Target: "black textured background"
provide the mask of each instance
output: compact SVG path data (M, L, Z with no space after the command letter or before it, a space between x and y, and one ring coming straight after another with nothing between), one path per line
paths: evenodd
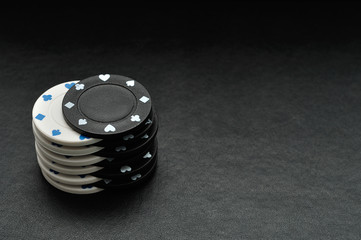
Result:
M0 133L0 239L262 239L361 239L361 47L359 7L353 3L288 3L284 2L272 3L259 2L251 4L207 4L208 7L182 4L150 4L114 9L36 10L1 10L0 41ZM33 103L43 91L61 82L88 77L100 73L116 73L135 78L148 88L160 118L159 143L159 163L156 175L146 186L135 191L115 194L104 193L88 196L76 196L60 192L48 184L41 175L36 162L31 125L31 112Z

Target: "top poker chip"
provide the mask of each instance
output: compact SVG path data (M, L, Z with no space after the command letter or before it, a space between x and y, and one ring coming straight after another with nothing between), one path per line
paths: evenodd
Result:
M61 106L63 98L66 92L75 85L79 81L70 81L55 86L49 89L40 96L34 104L32 114L33 122L37 128L42 134L46 138L50 141L63 145L70 146L82 146L92 144L101 141L101 139L90 138L83 135L75 131L71 128L67 124L64 119Z
M62 108L65 120L74 130L86 136L104 139L116 138L129 132L141 128L151 113L151 101L149 93L141 84L134 80L124 76L105 74L90 77L79 82L65 94L62 104Z

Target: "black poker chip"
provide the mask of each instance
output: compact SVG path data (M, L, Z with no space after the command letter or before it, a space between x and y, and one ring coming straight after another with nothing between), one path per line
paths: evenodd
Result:
M148 165L152 165L152 164L155 160L157 157L157 152L150 154L149 153L149 157L145 158L145 163L143 162L138 162L134 164L132 164L124 165L118 168L109 169L105 169L105 168L99 171L90 174L93 176L105 179L120 180L124 180L129 179L129 177L137 174L144 171L144 169L146 169Z
M155 143L152 147L147 149L148 150L142 153L142 154L132 158L127 161L117 164L113 164L109 166L107 166L98 171L92 173L93 176L96 176L102 178L121 178L128 175L140 170L154 159L157 154L157 144Z
M154 122L154 123L148 133L147 133L140 137L139 142L138 140L137 145L120 145L116 146L106 147L99 151L93 154L95 155L109 158L122 158L129 157L133 156L142 151L151 145L156 136L158 130L158 126L157 122Z
M152 108L150 95L144 86L132 79L124 76L106 74L90 77L78 82L77 87L71 87L65 95L63 99L62 106L65 121L76 131L88 137L107 139L112 139L123 136L131 131L136 131L149 117Z
M93 186L104 189L111 190L123 190L136 187L144 183L150 179L153 175L156 169L158 158L158 156L155 156L155 157L151 163L147 165L144 169L138 173L133 175L129 175L128 178L124 179L117 180L109 179L104 179L101 181L94 183L93 182Z
M149 134L151 129L154 124L158 124L157 122L158 120L156 115L154 111L153 110L149 118L144 122L142 127L137 130L139 131L131 131L131 133L128 133L116 139L106 140L100 141L96 143L92 144L95 146L107 147L116 146L114 147L123 145L128 146L137 145L139 141L140 140L141 140L143 136L146 136L146 134Z
M141 151L136 155L132 157L126 158L107 158L104 160L100 162L94 164L95 166L104 167L104 171L108 171L109 170L114 172L115 171L119 171L120 168L124 166L129 166L133 169L135 169L135 166L141 165L146 163L148 160L149 155L153 155L157 152L158 146L158 142L156 138L155 138L151 145L147 148L145 150Z

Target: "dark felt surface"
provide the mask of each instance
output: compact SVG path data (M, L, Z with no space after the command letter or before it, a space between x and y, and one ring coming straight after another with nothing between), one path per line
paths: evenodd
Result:
M0 239L283 239L359 239L361 235L361 150L361 44L358 25L346 12L343 23L330 12L323 15L292 12L286 16L269 13L264 16L255 8L238 12L215 8L205 13L198 9L180 12L146 12L141 18L138 11L132 11L119 19L117 14L98 20L84 20L84 15L72 12L34 16L28 13L22 18L9 18L1 28L0 49L0 108L1 130L0 147ZM148 88L160 118L159 139L159 164L155 177L143 188L126 193L77 196L63 193L55 189L44 180L37 165L31 126L31 112L33 103L43 91L61 82L88 77L100 73L116 73L135 78Z

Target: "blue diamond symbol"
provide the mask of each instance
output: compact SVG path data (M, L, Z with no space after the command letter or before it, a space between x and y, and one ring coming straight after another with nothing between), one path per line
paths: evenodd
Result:
M43 115L39 113L35 118L41 121L42 120L45 118L45 115Z

